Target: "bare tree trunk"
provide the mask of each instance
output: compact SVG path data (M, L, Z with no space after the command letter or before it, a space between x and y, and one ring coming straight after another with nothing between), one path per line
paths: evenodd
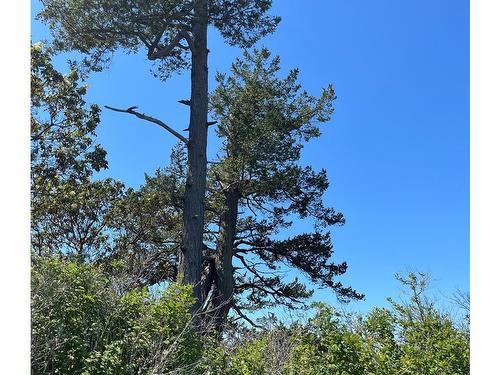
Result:
M206 182L207 158L206 152L207 144L208 81L208 66L207 31L208 19L207 0L194 0L194 14L192 25L193 44L191 74L191 92L187 176L185 189L183 213L183 235L181 248L179 256L179 279L183 284L193 284L196 303L192 310L196 311L201 305L201 288L200 283L201 275L202 253Z

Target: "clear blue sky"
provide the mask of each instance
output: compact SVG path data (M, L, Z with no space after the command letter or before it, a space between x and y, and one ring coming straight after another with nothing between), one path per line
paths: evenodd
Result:
M276 33L259 42L281 57L283 69L299 67L302 85L312 93L319 93L322 86L333 83L338 97L334 119L323 127L323 135L305 148L303 160L317 169L325 168L332 182L325 201L346 215L346 226L334 228L335 260L348 262L349 268L342 281L367 295L365 301L353 304L352 308L363 310L384 303L386 296L398 294L399 287L392 276L397 272L412 269L428 272L433 276L436 294L449 294L457 288L469 290L469 3L465 0L381 0L375 1L345 0L275 0L273 12L283 19ZM179 130L185 128L188 121L187 107L178 104L176 100L189 98L189 72L183 72L164 82L157 81L149 72L149 64L144 53L137 55L116 55L109 70L91 75L88 102L125 107L135 105L142 111L160 118ZM107 149L110 167L106 174L135 187L143 182L145 172L150 173L166 164L175 139L160 128L131 117L104 110L97 140ZM209 68L212 79L217 70L226 71L240 50L228 47L212 29L209 44ZM48 35L45 27L34 21L32 25L32 38L35 42ZM333 301L331 294L323 290L317 292L316 299ZM212 133L209 140L209 153L213 154L218 144ZM41 8L38 2L33 2L32 13ZM59 58L58 67L63 67L64 58Z

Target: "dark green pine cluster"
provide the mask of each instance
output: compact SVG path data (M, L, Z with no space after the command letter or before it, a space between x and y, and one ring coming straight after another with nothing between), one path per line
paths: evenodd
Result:
M217 133L223 143L218 159L210 166L210 190L209 202L220 210L227 210L228 198L236 193L238 199L232 201L239 216L234 223L232 247L224 249L215 245L213 251L216 258L224 259L223 253L233 254L234 302L236 312L281 304L291 307L299 306L312 292L296 279L288 282L282 276L283 269L294 268L316 284L332 288L341 300L358 299L361 295L337 281L337 277L347 271L346 263L336 264L331 261L333 250L329 232L323 231L326 227L344 223L343 215L324 205L322 197L329 185L325 170L315 172L312 167L299 165L301 150L306 142L320 135L319 125L328 121L332 115L335 96L332 86L326 87L318 97L308 94L298 83L298 70L293 70L280 79L279 57L272 57L267 49L248 51L233 64L229 75L217 74L217 86L210 100L212 115L218 120ZM307 218L314 219L314 231L279 240L281 230L293 229L293 223ZM209 227L215 227L216 236L224 235L216 217ZM212 241L217 245L217 237Z

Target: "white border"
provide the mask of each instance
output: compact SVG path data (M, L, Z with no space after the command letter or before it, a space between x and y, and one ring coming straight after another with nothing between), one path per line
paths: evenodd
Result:
M497 357L498 345L496 341L500 337L498 309L498 282L500 262L499 220L500 170L500 130L500 58L499 51L500 29L500 2L496 0L473 0L471 6L471 287L472 309L472 374L487 374L498 369ZM2 54L0 71L2 75L1 103L3 120L0 153L2 177L0 200L2 211L0 226L2 253L0 264L1 309L0 373L19 374L29 374L29 148L28 143L29 133L29 28L30 16L28 0L6 1L2 5L3 20L1 24Z
M29 62L29 25L30 21L29 2L24 0L2 2L1 43L2 54L0 70L2 87L0 101L2 114L0 155L1 165L1 180L0 205L2 214L0 218L0 242L2 258L0 262L1 311L0 324L0 374L30 374L30 328L29 229L29 125L30 121L29 112L30 73Z
M500 53L499 49L500 29L499 25L500 5L499 0L473 0L471 6L471 47L470 51L471 65L471 307L471 338L472 350L471 371L472 375L490 374L498 372L499 311L499 307L500 245L499 237L500 227L500 202L499 198L500 190L500 152L500 104Z

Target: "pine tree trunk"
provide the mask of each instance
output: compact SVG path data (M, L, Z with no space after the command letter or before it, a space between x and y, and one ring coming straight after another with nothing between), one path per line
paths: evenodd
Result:
M192 284L194 288L193 293L197 301L192 311L197 311L201 303L201 288L200 284L201 272L204 217L205 205L207 159L206 153L207 143L208 82L208 70L207 27L208 23L207 10L207 0L194 0L194 14L192 25L193 44L191 74L191 92L187 176L185 189L183 213L183 235L179 259L179 280L185 284Z
M220 331L226 321L228 313L232 305L234 285L232 257L233 259L233 250L236 232L238 209L239 192L236 190L230 190L225 193L224 212L221 219L215 259L215 286L210 308L210 314L214 325Z

